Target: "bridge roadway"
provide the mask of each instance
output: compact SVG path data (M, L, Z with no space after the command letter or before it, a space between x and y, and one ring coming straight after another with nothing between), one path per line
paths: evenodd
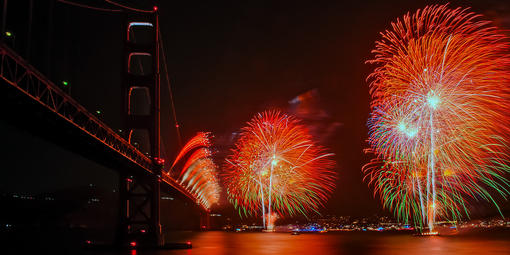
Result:
M2 119L7 120L11 124L49 140L67 149L124 174L134 175L138 178L152 178L156 176L157 168L152 159L141 152L85 108L8 47L0 42L0 112ZM207 210L197 203L197 199L179 183L164 173L161 177L161 189L169 194L191 201L202 209Z

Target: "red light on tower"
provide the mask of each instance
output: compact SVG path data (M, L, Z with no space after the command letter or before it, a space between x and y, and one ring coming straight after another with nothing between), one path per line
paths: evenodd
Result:
M163 165L165 163L165 159L157 157L155 157L154 160L155 160L157 164Z
M137 243L133 241L134 242L130 242L130 246L132 247L136 247L137 245Z
M153 9L154 11L158 11L158 7L156 6L154 6Z

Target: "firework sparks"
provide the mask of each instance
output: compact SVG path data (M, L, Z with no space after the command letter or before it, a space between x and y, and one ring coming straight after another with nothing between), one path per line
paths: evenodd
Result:
M270 230L274 221L273 215L285 215L306 214L310 211L318 212L319 208L327 199L334 187L336 175L333 170L334 162L330 159L333 154L326 152L324 148L315 144L305 127L294 118L276 111L266 111L255 116L242 131L241 135L235 146L232 155L228 157L225 176L228 198L238 210L246 215L255 215L262 211L263 225Z
M178 175L177 180L193 194L197 197L197 202L201 204L206 208L210 208L212 204L217 203L219 199L220 191L219 181L216 175L217 168L212 159L212 154L209 148L211 143L209 138L210 134L205 132L201 132L188 141L179 153L172 166L172 169L187 155L191 153Z
M426 224L431 232L437 218L457 220L468 213L466 205L469 199L481 199L494 202L489 191L494 190L504 197L508 196L509 181L503 177L509 171L507 149L508 119L510 88L510 63L508 37L479 16L465 9L450 9L445 5L427 7L412 14L407 14L392 24L392 29L382 33L382 40L377 42L374 50L375 58L367 62L378 65L370 76L371 114L368 122L370 151L377 157L364 167L366 177L382 200L385 206L395 211L399 219L413 222L421 228Z
M210 145L209 136L210 134L206 132L199 132L196 136L189 140L183 147L177 156L172 166L172 168L187 154L197 148L204 147L209 147Z

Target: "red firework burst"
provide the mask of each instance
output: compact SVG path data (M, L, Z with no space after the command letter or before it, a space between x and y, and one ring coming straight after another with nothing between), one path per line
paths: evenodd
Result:
M246 215L256 214L262 211L264 222L267 215L277 212L280 216L285 215L306 214L310 211L318 212L319 207L325 202L335 185L336 174L333 170L335 164L331 159L332 153L327 153L324 148L316 144L306 128L295 118L276 111L266 111L255 116L242 131L231 156L227 158L225 178L229 200L241 211Z
M364 168L370 181L386 206L394 210L400 219L433 229L436 218L458 220L466 211L466 198L483 199L493 202L488 187L505 197L508 196L508 180L503 177L510 170L508 158L508 143L510 99L510 63L508 37L478 15L461 8L449 9L447 5L434 5L406 15L392 24L392 30L385 31L373 51L376 57L368 62L377 65L370 77L370 91L372 98L371 113L368 123L370 131L369 137L370 151L378 156Z
M219 201L220 191L219 181L217 177L217 168L212 159L212 154L210 150L210 133L204 132L199 132L196 136L190 139L183 147L176 158L170 170L167 174L170 175L173 169L188 155L189 155L183 166L181 171L176 171L175 175L177 181L178 181L189 191L197 197L197 202L209 209L211 206Z

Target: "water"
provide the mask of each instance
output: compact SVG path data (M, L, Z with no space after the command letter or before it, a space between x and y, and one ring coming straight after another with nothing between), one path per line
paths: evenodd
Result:
M382 255L433 255L437 254L460 255L510 254L510 229L505 230L462 233L454 236L443 236L415 237L411 233L367 232L336 232L292 235L288 233L246 233L222 232L218 231L202 232L173 232L165 234L168 242L181 242L192 241L193 249L177 250L117 250L109 248L85 249L81 246L72 245L71 238L67 240L65 236L52 234L45 236L41 236L26 234L13 245L6 245L13 242L3 242L0 254L62 254L85 255L231 255L235 254L248 255L271 254L292 255L296 254L315 255L327 255L331 254L348 255L352 254L361 255L371 254ZM6 240L4 236L0 234L0 243Z
M183 232L167 235L167 239L184 242L190 240L193 244L193 250L178 250L151 252L138 252L137 254L193 255L248 254L299 254L316 255L339 254L356 254L360 255L369 254L389 255L410 254L422 255L445 254L477 255L488 254L510 254L510 232L492 232L467 235L428 237L416 237L409 234L404 234L371 232L362 232L311 234L292 235L288 233L243 233L221 232L212 231L199 233L189 232Z

